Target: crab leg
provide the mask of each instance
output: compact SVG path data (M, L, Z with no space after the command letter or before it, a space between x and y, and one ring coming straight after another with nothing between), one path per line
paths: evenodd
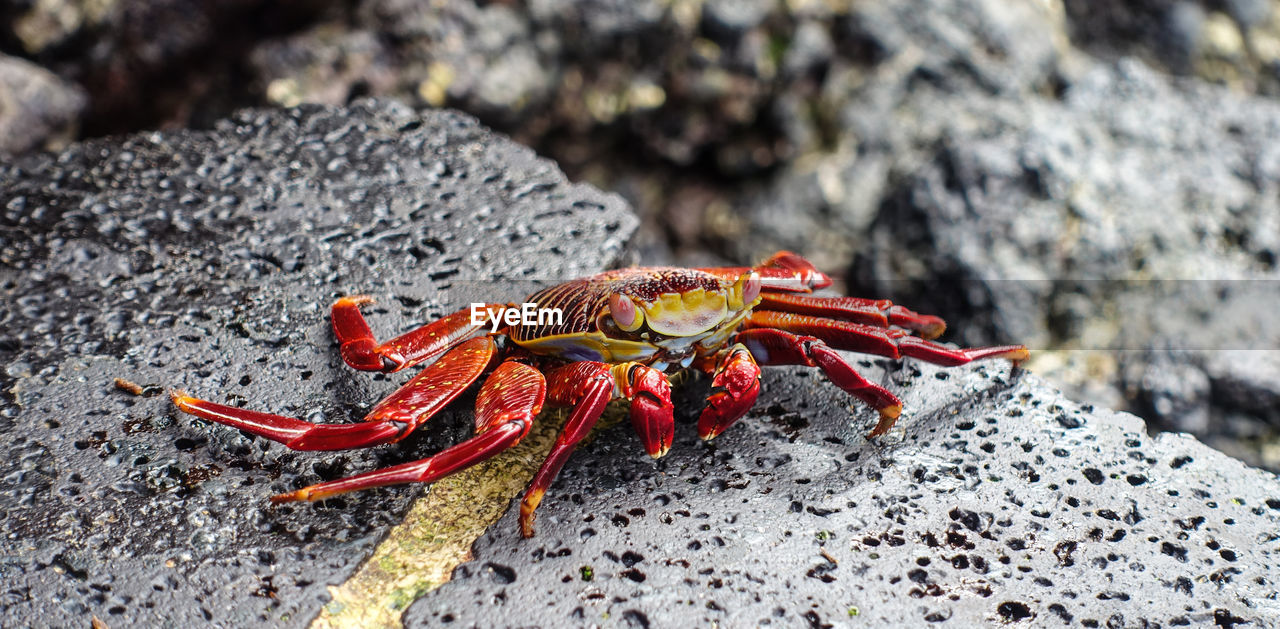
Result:
M669 450L674 434L674 409L670 399L670 385L662 372L644 365L632 362L614 365L591 361L580 361L558 368L548 374L548 402L557 405L574 405L573 410L551 451L527 489L521 503L520 521L522 533L526 538L533 535L534 512L570 454L590 431L616 394L631 400L631 416L634 428L652 457L659 458Z
M746 346L761 365L803 365L820 367L833 383L878 411L881 418L868 437L875 437L885 434L893 425L901 412L901 401L886 389L865 379L835 351L820 339L810 336L799 336L778 329L758 328L740 332L735 339Z
M1017 345L956 349L913 336L903 330L878 328L870 325L804 315L762 311L752 313L744 323L744 328L772 328L820 338L838 349L879 355L893 358L910 357L945 366L956 366L976 360L994 358L1004 358L1017 362L1027 359L1028 351L1024 346Z
M290 493L273 496L270 501L277 503L306 500L313 501L352 491L413 482L433 482L448 475L481 462L515 445L526 435L542 406L546 390L546 383L541 373L534 368L518 362L505 362L497 368L481 388L476 400L476 434L470 439L446 449L431 457L332 481L312 485Z
M613 397L615 385L609 365L597 362L577 362L557 369L548 374L548 402L557 405L575 405L572 412L546 459L542 464L528 487L521 502L519 520L523 537L532 537L535 512L545 493L578 443L589 433Z
M365 371L394 372L430 359L480 330L484 326L473 323L471 308L461 310L408 332L382 344L377 344L370 327L360 310L361 305L373 302L373 298L366 295L342 297L332 305L331 319L335 335L339 341L342 358L352 368ZM501 304L485 304L486 311L506 307Z
M919 314L888 300L876 300L852 297L819 297L807 295L779 294L764 293L757 309L830 318L855 322L884 328L892 325L918 332L924 339L933 339L941 335L946 329L946 323L939 317Z
M712 391L707 400L707 404L700 416L698 424L699 436L705 440L713 439L746 414L754 404L760 391L760 369L746 345L739 343L726 350L719 352L712 357L714 364L708 364L703 368L713 371Z
M817 269L807 260L789 251L779 251L756 267L725 267L701 268L697 270L711 274L726 280L732 281L749 272L754 271L760 275L763 289L767 291L773 290L791 292L808 292L830 286L832 282L829 276Z
M172 392L172 399L180 410L205 419L237 428L281 443L294 450L337 450L375 445L397 441L406 436L445 406L473 383L490 363L496 352L495 342L490 337L480 337L459 345L374 407L360 424L316 424L293 418L219 404L191 397L179 391Z

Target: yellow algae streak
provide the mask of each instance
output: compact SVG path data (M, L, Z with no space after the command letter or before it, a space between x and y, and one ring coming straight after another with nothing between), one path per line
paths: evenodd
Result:
M436 482L423 497L416 501L402 523L394 528L354 576L341 585L328 587L332 598L311 625L312 629L346 629L351 628L400 629L402 614L412 602L447 582L458 565L471 559L471 548L476 539L501 518L511 506L511 500L522 493L547 455L567 416L567 410L556 410L539 415L528 435L518 446L487 461ZM605 428L621 419L626 406L616 407L614 403L596 427Z
M565 413L555 412L542 415L519 445L485 462L438 481L413 505L402 523L394 528L355 575L340 586L330 586L331 601L311 625L314 629L377 628L399 628L401 615L413 601L448 581L454 569L460 564L471 559L471 548L475 540L506 513L513 497L520 495L549 451L563 421Z

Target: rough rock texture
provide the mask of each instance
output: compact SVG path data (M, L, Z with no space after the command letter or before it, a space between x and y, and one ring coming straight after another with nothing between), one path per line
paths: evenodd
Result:
M966 342L1027 342L1041 348L1138 351L1058 355L1051 375L1080 395L1140 412L1158 428L1192 430L1230 448L1256 462L1280 469L1276 424L1253 401L1280 397L1273 380L1252 375L1276 371L1277 352L1257 353L1226 363L1203 350L1280 349L1278 326L1260 315L1280 306L1274 284L1280 229L1275 148L1280 108L1253 93L1274 93L1280 56L1280 12L1267 0L1151 2L916 0L908 3L740 2L627 3L544 0L518 5L454 3L441 12L400 0L369 0L353 13L258 48L252 65L272 100L341 99L364 90L473 110L561 161L570 173L626 195L647 219L636 247L650 260L671 249L681 262L706 263L716 255L744 264L784 247L802 251L824 268L847 268L852 288L860 294L894 297L964 322L955 328ZM1135 53L1162 68L1231 84L1210 90L1201 81L1173 80L1120 55ZM1118 60L1100 62L1074 46ZM1166 363L1187 378L1167 377Z
M874 111L919 81L940 80L962 90L1025 93L1045 84L1067 39L1060 9L1037 2L923 0L906 4L748 1L696 2L549 0L515 4L458 2L431 8L406 0L368 0L354 11L294 35L260 45L250 64L271 103L340 102L354 93L375 93L433 105L445 104L473 112L558 160L572 174L627 193L651 222L648 237L671 241L682 256L723 238L720 253L741 254L731 241L756 225L740 223L727 208L760 193L755 183L776 169L824 167L835 161L828 151L858 150L862 129L851 129L841 119L846 108ZM843 265L850 257L832 249L848 229L808 248ZM799 234L814 222L806 206L784 230ZM817 194L811 178L796 177L789 185ZM876 176L874 169L843 183L852 189ZM859 89L864 85L892 88L884 91ZM873 199L876 188L856 193Z
M1280 336L1262 306L1274 295L1269 282L1235 282L1234 294L1220 295L1227 281L1277 279L1275 261L1280 249L1280 151L1267 139L1280 132L1280 105L1229 97L1220 90L1188 85L1179 91L1138 63L1096 69L1069 87L1060 100L953 97L946 92L922 89L900 105L893 118L935 121L913 127L912 133L933 140L915 167L892 178L871 228L871 239L856 257L851 275L861 284L892 291L893 278L931 278L910 291L933 303L954 301L1000 313L990 329L964 328L972 338L993 336L996 329L1036 345L1074 343L1079 347L1143 347L1162 336L1175 346L1222 349L1247 347L1241 337L1275 342ZM961 293L976 290L987 292L985 305ZM1104 318L1103 301L1121 316Z
M724 250L733 258L760 256L763 250L782 246L809 253L822 268L841 267L868 246L868 233L879 216L897 209L884 207L895 182L926 164L930 151L938 150L946 125L980 124L975 115L956 120L946 107L961 104L976 111L992 102L1006 102L1012 107L1055 89L1065 45L1060 17L1033 2L927 0L915 3L860 3L836 27L847 47L866 53L833 58L809 112L802 98L795 98L787 109L794 122L786 128L792 143L801 148L801 157L779 168L772 176L747 183L748 192L732 200L737 223L717 223ZM815 132L826 133L822 139L809 139ZM903 255L921 254L906 246ZM812 119L819 112L825 119Z
M0 5L0 51L32 60L85 90L90 98L80 127L93 136L172 126L208 125L247 103L244 74L240 68L246 49L255 41L289 31L298 22L308 23L336 2L276 3L259 0L154 0L146 2L111 0L21 0Z
M1275 368L1276 351L1242 355L1211 373L1202 366L1220 350L1280 349L1280 327L1270 315L1280 303L1276 266L1280 229L1280 162L1270 139L1280 130L1280 107L1189 84L1174 86L1135 62L1117 66L1095 68L1065 90L1060 100L977 99L920 91L902 104L892 117L917 121L946 113L936 126L922 125L915 144L930 147L911 170L891 174L866 241L849 271L854 283L870 294L889 294L922 308L951 313L974 312L959 334L968 342L1014 337L1039 347L1143 351L1116 354L1115 384L1135 401L1134 407L1163 427L1229 433L1223 415L1239 410L1256 413L1246 398L1275 398L1267 380L1248 378L1248 373ZM1174 394L1212 416L1200 424L1187 408L1166 409L1140 401L1168 393L1151 387L1144 375L1154 363L1185 363L1211 381L1203 391ZM1224 390L1224 379L1252 382L1248 392Z
M1276 0L1197 0L1112 2L1093 0L1062 0L1070 22L1072 39L1079 46L1101 56L1138 55L1164 69L1179 74L1192 75L1231 86L1240 91L1280 95L1280 11Z
M354 94L372 93L435 106L445 105L466 110L550 154L573 172L596 172L657 161L685 167L706 162L735 176L756 174L775 163L787 150L769 117L773 102L789 91L808 94L832 43L825 28L798 28L793 17L772 2L702 2L537 0L525 3L455 2L433 4L403 0L369 0L297 34L262 43L251 55L250 69L270 103L340 102ZM801 3L797 13L832 17L832 11L820 3ZM788 51L793 37L800 44Z
M1253 375L1276 371L1280 327L1269 314L1280 306L1276 257L1280 249L1280 162L1271 140L1280 129L1280 107L1271 101L1158 74L1132 59L1113 64L1095 62L1062 45L1062 26L1053 14L1026 10L1018 19L1000 20L1004 10L980 2L962 10L944 2L935 12L861 5L850 15L860 42L880 56L873 74L855 65L832 64L822 98L839 112L832 116L835 145L786 165L769 178L745 187L719 235L732 259L749 259L783 247L804 251L826 267L846 265L851 293L890 297L953 318L955 338L973 344L1018 340L1039 348L1104 351L1058 356L1051 372L1078 395L1138 411L1161 429L1191 430L1225 445L1243 437L1255 443L1230 447L1251 461L1280 469L1274 445L1275 424L1255 400L1275 400L1274 380ZM1216 351L1265 350L1222 361ZM1179 377L1163 367L1176 364Z
M40 67L24 60L0 54L0 155L15 155L38 149L55 149L71 141L77 131L86 99L83 91Z
M747 263L782 247L798 249L829 270L847 268L855 292L889 296L963 320L956 337L970 342L1023 341L1044 349L1137 350L1129 353L1063 353L1035 366L1080 396L1139 412L1160 429L1188 430L1279 471L1278 429L1265 403L1280 396L1267 374L1279 369L1275 351L1220 360L1202 350L1279 349L1275 323L1254 316L1279 306L1274 280L1280 217L1275 198L1275 103L1245 94L1275 94L1280 63L1280 16L1275 0L1094 1L916 0L904 3L749 0L680 1L540 0L521 3L364 0L347 5L269 8L257 0L123 4L50 0L10 9L13 38L27 54L75 81L98 76L91 116L120 120L143 104L162 122L192 123L237 101L340 104L366 93L467 110L559 161L570 175L626 195L646 220L633 247L644 261ZM189 15L153 42L130 31ZM1143 63L1199 79L1177 81L1146 69ZM1206 90L1202 78L1229 85Z
M419 491L413 488L328 501L325 505L272 507L264 500L272 493L426 454L467 434L467 413L446 413L435 428L401 446L343 453L299 453L176 413L164 393L166 387L317 420L351 421L408 376L376 377L352 372L341 363L329 329L327 305L340 294L369 293L379 300L370 321L385 337L478 299L519 299L534 279L558 279L595 272L613 261L636 222L619 198L567 182L555 166L458 114L365 103L346 111L310 106L286 111L243 113L210 131L144 135L75 145L63 153L0 164L0 286L10 307L0 311L0 528L4 626L80 626L94 613L112 626L304 625L328 598L324 586L344 580ZM114 377L142 385L140 397L113 388Z
M1276 308L1276 105L1241 93L1274 94L1280 31L1274 0L1191 0L1117 3L1086 0L915 0L911 2L535 0L523 3L366 0L286 20L273 31L260 31L263 3L256 1L126 3L45 0L1 6L0 51L30 56L70 80L100 76L91 115L122 122L122 113L149 112L132 124L190 123L243 98L284 105L312 99L336 104L369 93L468 108L560 160L571 172L627 195L648 219L640 260L728 258L746 263L781 246L795 247L830 270L845 269L856 293L889 297L946 315L953 322L950 339L1028 341L1040 346L1131 351L1037 353L1037 369L1071 385L1075 393L1141 412L1155 427L1195 430L1220 447L1280 470L1275 426L1280 384L1274 316ZM117 221L89 211L84 220L108 226L79 264L107 268L89 256L107 246L108 262L152 270L158 250L145 244L149 221ZM272 271L256 245L230 249L236 273ZM1143 64L1227 83L1231 89L1210 89L1154 73ZM387 244L411 248L395 264L414 264L437 251L428 243L413 247L393 238ZM67 290L62 302L117 294L102 286ZM66 321L70 347L103 323ZM27 243L6 230L0 256L23 256ZM24 328L0 330L0 352L17 351ZM386 325L424 318L409 301ZM314 343L324 344L322 306L311 316ZM294 342L276 333L262 339L297 352ZM1104 64L1080 53L1080 48L1109 58ZM217 229L186 240L208 243ZM107 321L110 335L129 325ZM331 418L355 413L329 407ZM311 406L330 399L313 392ZM1144 61L1115 59L1134 52Z
M452 581L419 600L405 616L406 626L504 626L533 613L541 626L957 626L1118 627L1273 626L1280 622L1276 580L1280 561L1280 479L1216 452L1184 435L1149 436L1138 417L1073 403L1040 379L997 362L946 370L909 361L903 365L863 362L866 374L903 395L905 415L887 438L871 444L862 436L873 423L872 415L814 372L800 369L770 370L759 406L744 420L708 445L695 437L696 391L686 396L673 450L660 462L649 461L628 429L610 431L574 454L540 508L537 538L521 540L513 510L475 545L475 561L458 568Z

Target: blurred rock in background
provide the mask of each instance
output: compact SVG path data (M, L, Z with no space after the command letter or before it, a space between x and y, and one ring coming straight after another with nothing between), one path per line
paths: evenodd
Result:
M55 150L75 138L86 101L84 91L77 86L61 79L47 70L26 60L0 54L0 154L16 155L35 150Z
M317 2L254 0L157 0L139 3L117 0L15 0L0 4L0 53L27 58L84 89L90 98L79 125L86 136L116 134L143 129L205 127L234 109L261 102L244 71L247 54L261 43L311 24L327 12L341 10L340 2Z
M1139 0L1124 2L1104 0L1064 0L1072 41L1086 51L1105 58L1126 55L1139 56L1148 64L1175 74L1196 76L1209 81L1228 85L1238 90L1273 96L1280 94L1280 13L1272 0L1181 0L1169 1Z
M0 9L0 53L32 60L58 75L40 95L61 106L9 105L8 94L36 94L10 87L0 72L0 132L10 153L41 148L77 125L88 135L170 126L199 126L242 105L346 102L368 94L422 106L461 108L556 160L571 176L626 195L645 219L633 256L641 262L749 262L780 248L793 248L840 274L851 293L889 297L951 319L948 340L974 344L1020 340L1038 349L1032 368L1082 398L1138 412L1156 429L1185 430L1255 464L1280 471L1280 327L1274 315L1280 305L1280 141L1280 13L1274 0L1100 2L1095 0L919 0L897 3L808 0L614 0L265 2L258 0L140 2L29 0ZM40 111L41 125L15 114Z

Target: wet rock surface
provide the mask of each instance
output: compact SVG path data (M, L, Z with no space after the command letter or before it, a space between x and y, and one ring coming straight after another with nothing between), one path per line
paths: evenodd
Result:
M1273 474L1252 469L1183 435L1149 436L1139 418L1073 402L1038 378L998 362L956 369L863 361L864 373L901 394L906 411L893 432L874 444L862 437L875 420L812 370L770 369L760 402L747 418L708 445L697 440L694 424L700 387L685 389L676 441L666 458L651 462L625 427L606 432L573 455L539 509L537 537L520 539L514 510L476 543L474 561L457 569L452 581L417 601L405 615L406 626L499 626L524 617L540 625L689 626L984 626L1269 626L1280 621L1275 581L1280 524L1280 483Z
M11 307L0 312L0 515L4 622L5 626L86 626L92 613L112 626L305 625L328 599L326 585L344 581L421 488L359 494L318 505L270 506L269 494L429 454L469 433L470 416L462 404L419 436L393 447L338 453L300 453L174 412L164 390L173 386L220 401L322 421L351 422L410 375L355 374L341 363L329 327L327 307L339 294L368 293L379 300L368 312L377 332L385 338L479 299L520 299L534 281L586 275L612 263L636 222L619 198L568 182L555 166L460 115L365 102L346 110L312 106L275 112L245 112L207 132L158 133L78 144L61 153L0 164L0 284ZM134 394L113 387L115 377L141 385Z

